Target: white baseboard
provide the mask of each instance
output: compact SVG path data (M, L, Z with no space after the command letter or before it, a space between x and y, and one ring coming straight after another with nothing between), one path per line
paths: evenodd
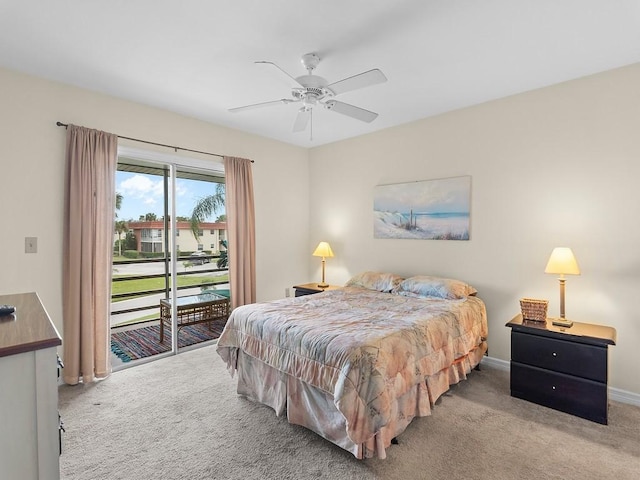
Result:
M485 365L488 365L504 371L510 371L510 362L488 356L484 356L481 363Z
M612 387L608 387L608 391L609 399L615 401L636 406L640 406L640 394L635 393ZM510 371L510 362L503 360L487 356L482 358L482 364L501 370L506 371Z
M640 406L640 395L635 393L623 390L617 388L609 387L608 390L610 400L617 401L622 403L629 404L636 406Z

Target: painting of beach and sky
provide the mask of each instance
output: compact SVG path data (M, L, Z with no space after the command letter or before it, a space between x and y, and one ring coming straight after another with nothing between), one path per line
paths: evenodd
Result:
M463 176L449 178L398 184L376 186L374 190L374 238L387 239L427 239L450 240L469 240L471 176Z

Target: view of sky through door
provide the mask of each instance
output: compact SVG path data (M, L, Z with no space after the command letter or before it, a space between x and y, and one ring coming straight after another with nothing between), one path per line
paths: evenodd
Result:
M116 174L116 191L124 197L117 217L127 220L138 220L141 214L153 213L160 219L164 214L163 197L164 193L163 178L140 173L119 171ZM212 183L181 178L176 178L176 216L181 217L191 217L194 206L201 199L212 193ZM206 221L213 221L225 213L223 208L210 216Z

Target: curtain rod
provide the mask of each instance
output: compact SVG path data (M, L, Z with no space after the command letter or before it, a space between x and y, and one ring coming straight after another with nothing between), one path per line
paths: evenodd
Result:
M179 150L196 153L224 158L224 156L219 154L204 151L200 151L176 146L158 143L124 136L116 135L119 138L133 141L147 144L169 148L173 149L177 152ZM57 120L56 125L58 126L67 128L69 124L65 124ZM255 161L250 160L252 164Z

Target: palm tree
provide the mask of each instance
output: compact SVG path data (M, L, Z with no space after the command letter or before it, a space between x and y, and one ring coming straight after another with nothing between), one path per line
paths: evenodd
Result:
M228 247L227 240L221 240L220 243L221 246L225 248L220 250L220 256L217 262L217 267L221 269L223 268L227 268L228 266Z
M117 220L115 223L115 232L117 233L118 237L118 251L120 257L122 254L122 240L121 236L128 231L128 226L126 221L122 220Z
M155 213L149 212L151 213L147 213L144 215L140 215L139 217L139 221L144 221L148 222L157 221L157 216Z
M123 195L121 193L117 192L116 191L115 200L115 215L116 219L118 216L118 212L121 208L123 199Z
M128 231L128 226L126 222L119 220L115 220L115 231L118 235L118 248L119 256L122 256L121 235ZM116 192L115 197L115 218L118 219L118 212L121 208L123 200L123 196L120 192Z
M205 222L207 218L214 214L225 205L225 183L217 183L215 193L200 199L193 208L191 219L191 229L194 236L197 240L199 238L198 231L200 227L200 224Z

